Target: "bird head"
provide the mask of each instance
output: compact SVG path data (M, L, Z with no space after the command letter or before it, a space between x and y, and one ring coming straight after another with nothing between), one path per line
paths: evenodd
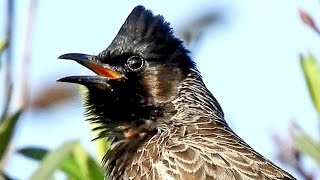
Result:
M156 121L167 114L173 112L172 102L176 97L178 93L178 84L186 78L190 71L195 66L189 57L187 51L180 40L174 36L168 22L167 23L161 15L153 15L151 11L147 10L142 6L136 6L129 15L116 36L107 49L96 55L91 55L76 53L72 53L61 55L59 59L68 59L73 60L95 72L97 76L71 76L63 78L57 81L76 83L86 86L88 90L86 101L87 112L91 121L101 123L107 131L113 132L117 131L130 131L142 127L143 131L153 131Z

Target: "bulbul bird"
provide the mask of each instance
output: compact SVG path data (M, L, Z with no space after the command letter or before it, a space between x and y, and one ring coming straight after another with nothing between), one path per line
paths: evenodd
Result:
M194 61L190 58L188 50L184 47L183 42L173 35L173 31L161 15L156 15L142 6L136 6L129 15L111 44L103 51L97 55L92 55L72 53L62 55L58 58L73 60L88 68L97 74L96 76L71 76L63 78L57 81L75 83L85 86L87 90L85 101L86 113L90 122L100 124L96 129L100 130L99 138L107 138L113 141L103 160L107 179L118 180L116 179L197 180L211 179L218 180L257 180L296 179L291 175L283 170L254 150L246 143L230 128L225 120L223 111L218 102L204 84Z

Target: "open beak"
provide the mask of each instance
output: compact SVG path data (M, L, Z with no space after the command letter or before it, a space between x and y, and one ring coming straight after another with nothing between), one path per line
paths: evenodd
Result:
M111 67L105 64L103 64L98 61L97 60L95 56L91 55L76 53L68 53L70 54L65 54L58 57L58 59L62 59L73 60L84 66L88 68L100 76L71 76L62 78L57 81L63 82L78 83L76 84L88 85L92 84L93 85L106 85L110 86L107 83L108 80L113 79L122 79L122 78L121 74L112 69Z

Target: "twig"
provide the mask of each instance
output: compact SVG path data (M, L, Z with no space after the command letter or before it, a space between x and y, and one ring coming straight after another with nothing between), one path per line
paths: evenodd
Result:
M11 74L12 70L12 40L13 22L14 4L14 0L7 0L7 7L6 26L6 36L7 40L6 59L4 70L5 83L4 86L4 93L5 99L4 104L4 108L0 118L1 122L7 115L9 108L12 96L13 89L12 76Z
M30 0L30 1L27 18L26 37L24 43L24 48L22 53L23 55L22 63L21 78L21 86L22 84L21 91L21 100L19 106L19 108L24 108L29 105L29 94L30 96L29 89L29 73L31 58L31 51L34 28L35 20L35 16L36 10L37 0Z
M301 9L299 9L298 12L302 21L319 35L320 35L320 30L314 21L311 15L307 12Z
M288 127L289 136L285 138L280 136L281 135L275 134L273 137L273 139L276 144L278 148L278 159L283 163L289 166L295 170L303 179L308 180L313 180L316 178L315 175L317 173L311 172L309 172L305 169L301 160L301 159L306 156L300 152L299 151L293 144L295 133L297 133L297 131L301 131L301 127L293 121L292 121Z

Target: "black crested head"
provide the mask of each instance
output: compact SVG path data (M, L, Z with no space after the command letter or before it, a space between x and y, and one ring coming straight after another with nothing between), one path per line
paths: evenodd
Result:
M188 52L183 45L182 41L175 37L171 28L161 15L154 15L151 11L147 10L142 6L137 6L132 11L108 48L97 55L90 55L74 53L62 55L58 58L74 60L95 72L98 76L71 76L60 79L60 81L76 83L86 86L88 90L88 94L86 100L86 106L87 112L91 121L101 123L101 128L104 130L101 136L114 136L118 139L137 137L137 135L154 133L158 125L166 121L177 112L172 102L179 96L179 85L192 73L196 72L195 64L188 55ZM218 103L216 104L218 111L222 111ZM200 81L202 82L199 74Z
M69 59L74 60L95 72L98 76L71 76L60 79L59 81L81 84L87 87L88 91L86 99L86 107L88 116L90 121L100 123L103 130L101 136L111 136L117 139L130 138L142 133L147 134L153 133L156 127L155 122L167 115L175 112L171 101L177 97L178 93L178 84L186 78L195 65L188 55L187 51L180 40L174 36L171 28L161 15L154 15L151 11L147 10L142 6L136 6L130 14L114 39L107 49L95 56L77 53L65 54L59 57L61 59Z
M180 40L174 36L168 22L160 15L154 15L148 10L141 6L136 6L128 17L109 47L97 55L91 55L76 53L64 54L58 58L63 59L71 59L88 68L97 74L96 76L71 76L60 79L59 81L81 84L88 88L85 106L88 119L91 123L98 123L96 130L100 131L98 138L110 138L115 142L105 157L106 162L110 176L112 177L112 171L116 170L117 162L126 163L130 161L123 153L133 153L144 142L158 134L168 127L183 125L187 123L192 124L194 119L188 119L188 114L205 114L207 110L215 110L210 112L223 117L223 113L218 103L204 85L194 63L190 58L187 51ZM120 166L116 173L122 174L124 166ZM179 113L179 120L172 120Z

